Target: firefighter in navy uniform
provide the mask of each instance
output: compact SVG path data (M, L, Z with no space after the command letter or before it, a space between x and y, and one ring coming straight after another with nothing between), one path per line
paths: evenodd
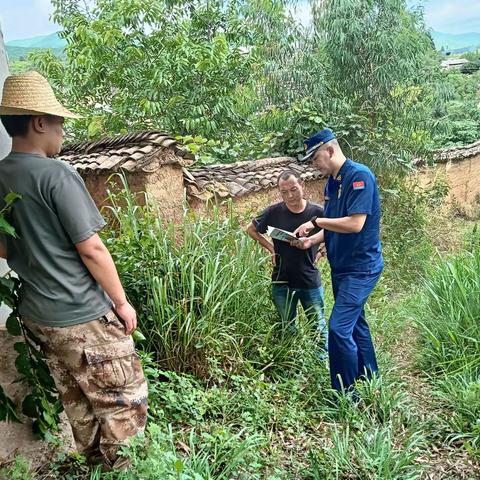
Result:
M326 242L327 255L331 268L332 285L335 302L329 321L329 343L328 347L332 387L338 390L350 390L357 379L371 377L378 369L375 352L369 328L365 316L365 305L381 274L384 266L380 238L380 218L381 214L379 192L375 176L368 167L345 157L333 132L326 128L305 141L306 154L303 160L312 160L316 168L328 178L325 188L324 217L315 217L300 226L296 231L302 238L294 244L299 248L309 248L313 244ZM321 228L320 232L308 238L304 238L316 227Z

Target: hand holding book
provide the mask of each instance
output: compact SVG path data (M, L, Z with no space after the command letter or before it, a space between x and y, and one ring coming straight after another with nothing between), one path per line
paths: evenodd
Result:
M312 245L311 241L307 238L300 238L295 234L291 232L274 227L268 226L267 229L267 233L271 238L287 242L292 246L301 249L309 249Z
M271 238L276 239L281 241L290 242L299 238L296 235L291 232L286 231L279 228L268 226L267 229L267 233Z

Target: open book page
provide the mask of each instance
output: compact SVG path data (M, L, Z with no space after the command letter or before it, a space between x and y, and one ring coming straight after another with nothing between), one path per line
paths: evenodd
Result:
M290 232L277 228L269 226L267 228L267 235L268 235L272 238L283 241L288 242L292 240L296 240L298 238L291 232Z

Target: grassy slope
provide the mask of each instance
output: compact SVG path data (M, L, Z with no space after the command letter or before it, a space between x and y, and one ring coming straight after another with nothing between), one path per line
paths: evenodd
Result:
M193 376L160 369L145 357L145 364L151 387L151 416L148 450L136 446L131 452L134 467L122 475L104 474L101 478L144 479L330 479L339 478L364 479L427 479L478 478L478 454L470 454L462 441L451 443L447 440L452 431L448 421L453 413L432 394L437 386L419 366L418 328L414 313L423 294L409 278L410 288L397 279L396 265L387 263L387 269L367 308L378 349L382 378L360 385L363 402L357 407L347 398L339 397L335 406L331 402L326 366L315 360L312 338L305 327L293 344L283 344L274 338L250 346L256 350L237 357L226 342L221 352L236 359L234 363L218 363L212 350L209 380L201 380ZM464 232L472 228L464 219L452 222L449 216L435 214L428 227L440 259L444 258L463 246ZM53 466L46 466L40 478L100 478L100 472L90 472L79 460L71 459ZM255 341L264 337L265 332L256 309L246 316L256 327ZM327 265L323 262L322 270L327 292L326 305L332 305ZM127 259L128 233L124 229L123 244L113 248L117 257L122 251ZM210 246L219 247L217 237L206 240ZM25 467L19 463L15 468L25 479ZM227 275L235 277L239 273L232 270ZM243 334L248 342L248 329ZM172 310L169 315L181 315Z

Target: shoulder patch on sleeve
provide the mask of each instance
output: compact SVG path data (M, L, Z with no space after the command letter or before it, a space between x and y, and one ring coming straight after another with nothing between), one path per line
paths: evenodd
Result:
M353 184L353 190L360 190L365 188L365 183L362 179L362 181L354 181Z

